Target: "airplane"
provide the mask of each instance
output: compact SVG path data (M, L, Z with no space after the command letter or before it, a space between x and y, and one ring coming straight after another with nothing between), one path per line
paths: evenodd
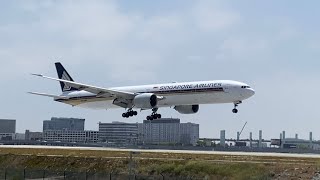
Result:
M210 104L233 103L235 108L231 109L233 113L238 113L238 105L255 94L255 90L245 83L229 80L200 81L198 82L176 82L172 83L122 87L106 88L99 87L76 82L72 78L60 62L55 63L58 76L58 78L49 77L41 74L31 74L39 77L60 82L62 93L61 95L54 95L45 93L29 92L31 94L49 97L53 98L57 102L63 103L78 107L97 109L124 108L126 112L122 114L123 119L138 115L137 110L152 110L152 114L146 117L147 120L152 120L161 118L161 114L157 114L158 108L169 107L173 108L181 114L196 114L199 110L199 105L204 104Z

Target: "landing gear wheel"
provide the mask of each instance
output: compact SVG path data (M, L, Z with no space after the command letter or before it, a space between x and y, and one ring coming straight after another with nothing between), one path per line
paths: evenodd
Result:
M149 116L147 116L147 120L153 120L160 119L161 118L161 114L153 114Z
M152 111L153 111L151 115L146 117L147 120L153 120L160 119L161 118L161 114L157 114L157 112L158 108L153 108Z
M239 102L235 102L234 105L234 109L231 111L234 113L238 113L238 110L237 109L238 105L242 103L242 101L237 101Z
M124 118L127 118L132 117L137 115L139 113L136 111L131 110L133 109L129 109L127 112L122 114L123 119Z

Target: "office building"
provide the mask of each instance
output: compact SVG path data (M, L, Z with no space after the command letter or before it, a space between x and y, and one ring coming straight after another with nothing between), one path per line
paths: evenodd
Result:
M192 123L188 122L190 123L181 123L180 126L180 143L188 145L196 145L199 139L199 124Z
M143 121L143 123L127 123L121 122L103 123L99 123L99 142L105 142L111 144L146 144L167 145L174 144L195 145L199 139L199 125L192 123L180 123L180 119L164 118L151 121Z
M220 145L221 147L225 147L226 145L226 131L225 130L221 130L220 133Z
M97 131L81 131L63 130L48 130L44 132L43 133L43 140L47 141L64 142L68 142L87 143L94 143L98 142L98 136L99 132Z
M13 136L13 140L25 140L25 134L23 133L16 133L14 134L13 134L12 138Z
M0 119L0 133L5 134L12 133L16 133L16 120L4 119Z
M167 118L164 118L151 121L143 121L143 123L139 125L139 142L142 142L144 144L165 144L163 145L174 144L195 145L199 139L199 124L189 123L180 123L180 119Z
M142 139L143 143L148 144L175 144L180 142L180 120L178 119L158 119L156 120L150 121L144 120L142 126L144 127L139 129L143 131L138 133L142 135Z
M12 133L0 133L0 140L3 141L9 141L14 140L14 134Z
M0 133L0 140L4 141L19 140L25 140L25 134L19 133Z
M41 132L31 132L28 130L26 130L25 133L25 140L36 141L41 141L43 138L43 133Z
M47 120L43 121L43 132L50 130L51 131L56 131L54 130L61 131L63 130L68 131L84 131L84 127L85 119L69 118L56 118L54 117L50 119L52 120Z
M135 144L137 143L138 135L138 123L129 123L117 122L114 122L110 123L99 123L99 141L101 142L105 142L111 144Z

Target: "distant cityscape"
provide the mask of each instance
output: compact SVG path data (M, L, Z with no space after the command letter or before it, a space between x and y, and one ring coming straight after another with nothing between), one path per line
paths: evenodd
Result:
M75 143L103 143L107 146L118 145L142 145L146 144L159 145L174 145L178 144L196 146L199 139L199 124L191 123L180 123L180 119L166 118L149 121L143 121L143 123L124 123L126 122L99 123L99 131L91 131L85 130L85 119L69 118L58 118L54 117L49 120L43 120L43 132L33 132L27 129L24 134L20 133L16 133L16 120L12 120L0 119L0 141L25 141L50 142L54 142L58 143L62 142Z
M158 146L164 146L203 147L219 149L233 148L241 148L245 150L252 149L274 148L283 149L307 149L315 151L320 150L320 141L314 141L310 131L308 140L299 139L297 134L292 138L287 138L284 131L280 133L279 138L267 140L263 139L261 130L259 130L259 139L253 139L251 131L249 138L244 139L240 139L241 132L237 132L237 138L233 139L226 139L226 130L221 130L219 138L199 138L199 124L191 123L181 123L180 119L172 118L164 118L151 121L144 120L142 123L128 123L115 121L111 123L98 123L98 131L85 130L85 119L71 118L61 118L53 117L49 120L43 120L43 132L34 132L30 130L25 130L25 133L16 133L16 120L8 119L0 119L0 144L19 144L54 145L81 146L79 145L92 146L121 147L149 145Z

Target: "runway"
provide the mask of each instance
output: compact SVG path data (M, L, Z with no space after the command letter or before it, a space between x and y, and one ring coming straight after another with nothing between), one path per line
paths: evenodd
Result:
M106 151L127 152L131 152L152 153L163 153L184 154L193 154L206 155L204 154L211 155L216 155L237 156L244 156L265 157L272 157L293 158L309 158L320 159L320 154L298 154L278 153L274 153L252 152L237 152L215 151L201 151L179 150L161 150L139 149L127 149L115 148L93 147L77 147L55 146L40 146L20 145L0 145L0 150L1 148L26 149L47 149L68 150L89 151Z

